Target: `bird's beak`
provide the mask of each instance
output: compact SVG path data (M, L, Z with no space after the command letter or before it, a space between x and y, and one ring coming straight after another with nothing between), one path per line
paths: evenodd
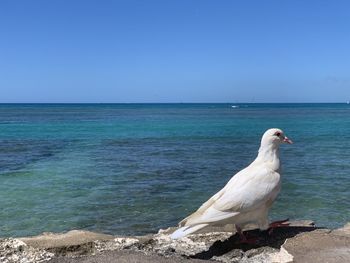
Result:
M289 139L289 138L285 136L283 140L283 142L290 144L293 144L293 141Z

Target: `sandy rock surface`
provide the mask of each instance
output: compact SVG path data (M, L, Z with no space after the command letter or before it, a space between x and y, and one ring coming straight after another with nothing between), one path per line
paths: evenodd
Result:
M48 261L54 257L54 254L47 251L29 246L21 240L17 239L7 238L9 239L4 239L0 240L0 263L18 263L43 262Z
M231 225L221 228L214 228L177 240L170 239L169 235L174 229L161 230L156 234L152 235L129 237L108 235L76 230L61 234L47 233L38 236L18 239L0 239L0 262L9 263L17 262L22 263L27 262L71 263L90 262L102 263L125 262L162 262L166 263L187 262L213 262L268 263L272 262L281 263L298 262L307 263L328 262L332 263L345 262L350 262L350 224L335 230L316 228L312 221L292 221L289 227L276 228L270 236L266 231L250 230L245 233L250 237L256 239L256 244L242 244Z

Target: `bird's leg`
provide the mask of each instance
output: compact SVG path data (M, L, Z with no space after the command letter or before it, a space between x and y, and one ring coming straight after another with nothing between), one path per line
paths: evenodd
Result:
M243 233L242 229L240 227L236 226L237 233L239 234L240 239L241 243L252 244L256 244L258 240L259 239L255 237L251 237L247 238Z
M268 234L271 235L274 229L278 227L286 227L290 225L289 220L288 218L284 220L275 221L269 224Z

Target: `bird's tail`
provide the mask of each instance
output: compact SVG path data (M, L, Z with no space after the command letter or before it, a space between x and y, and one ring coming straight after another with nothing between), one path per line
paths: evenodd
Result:
M195 232L207 226L209 224L197 224L199 225L189 226L185 226L178 229L174 232L172 233L170 237L173 239L178 239Z

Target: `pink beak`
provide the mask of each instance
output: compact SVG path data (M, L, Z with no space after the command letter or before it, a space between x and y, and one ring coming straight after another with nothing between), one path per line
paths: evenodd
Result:
M289 138L285 136L283 141L286 143L291 144L293 144L293 141L289 139Z

